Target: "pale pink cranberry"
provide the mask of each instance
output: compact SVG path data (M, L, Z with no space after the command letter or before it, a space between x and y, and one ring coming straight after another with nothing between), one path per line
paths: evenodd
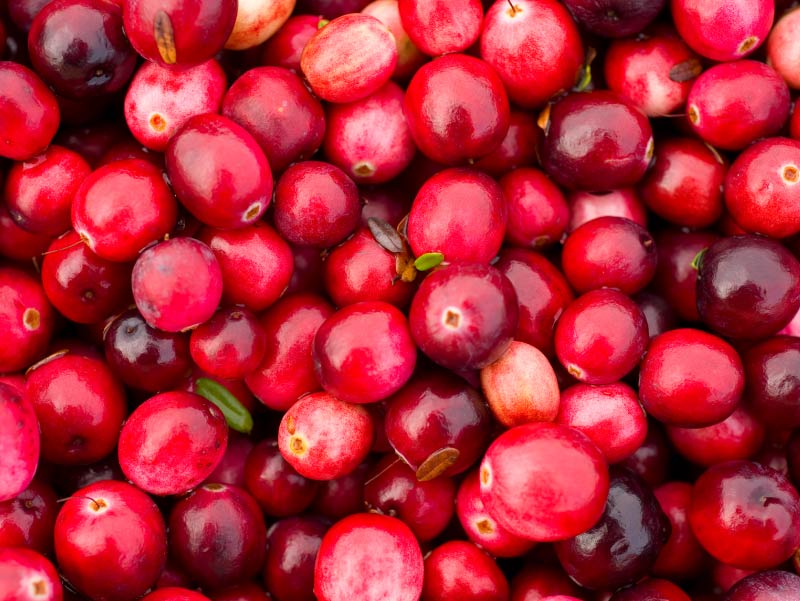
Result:
M569 210L562 192L541 170L524 167L513 170L502 177L499 181L508 210L508 219L506 233L506 239L515 246L536 248L549 245L559 241L566 231L569 220Z
M609 489L609 478L607 464L601 452L583 433L563 425L547 423L532 423L515 427L501 434L488 449L480 467L481 498L489 514L513 534L536 541L553 541L567 539L591 528L600 518L604 511Z
M535 347L523 342L513 341L504 354L497 360L480 371L481 386L493 415L504 427L511 427L525 423L541 421L554 421L559 411L559 388L556 375L546 356Z
M296 0L254 0L239 2L234 26L224 46L228 50L244 50L258 46L275 34L292 14L296 4Z
M419 545L410 529L398 519L377 514L360 513L347 517L333 525L324 536L317 556L314 580L314 589L319 601L350 601L355 598L361 601L417 601L422 594L424 571L423 557Z
M672 16L676 27L682 39L694 50L705 57L717 61L729 61L744 57L755 51L766 39L772 25L775 9L774 0L732 0L721 5L715 0L671 0Z
M483 19L483 7L480 0L399 0L398 7L403 27L411 40L421 51L430 56L437 56L466 50L476 42L480 33Z
M0 486L0 501L6 501L16 497L29 486L35 474L39 458L40 444L39 424L32 404L23 394L6 384L0 383L0 430L4 433L0 455L0 473L4 476Z
M365 98L346 104L334 104L328 107L325 135L323 146L326 158L350 175L357 184L380 184L395 178L408 166L417 151L403 112L404 91L394 82L387 82L383 87Z
M361 99L376 91L388 81L394 72L398 57L397 47L391 31L376 18L363 14L346 14L333 20L320 29L306 44L301 57L301 69L313 91L322 99L335 103L351 102Z
M395 80L402 81L407 80L428 58L414 45L404 27L402 22L398 4L398 0L374 0L363 8L361 12L376 18L384 24L391 32L395 39L398 55L398 59L393 76Z
M278 432L278 443L281 454L302 476L317 480L329 480L340 477L352 471L365 459L371 448L374 432L372 419L364 407L343 401L326 392L320 392L307 395L298 400L283 416Z
M793 90L800 88L800 73L797 69L797 65L800 64L800 11L791 10L776 22L771 31L766 45L767 61Z
M170 138L193 116L208 113L215 113L219 111L226 88L226 76L219 64L213 59L196 66L177 70L166 67L154 62L146 62L138 70L129 84L125 97L124 110L126 124L135 138L148 149L163 152Z
M584 49L578 28L566 8L555 0L517 0L511 3L494 2L486 14L480 41L480 53L482 58L496 69L513 102L525 108L534 109L542 106L552 97L560 92L568 90L575 84L579 70L584 61Z
M63 601L63 587L57 571L53 564L45 557L34 550L16 547L0 549L0 598L4 601Z
M601 217L611 216L626 218L643 227L647 228L647 210L635 188L624 188L615 190L595 192L579 191L571 192L567 197L570 218L567 232L570 233L588 221Z

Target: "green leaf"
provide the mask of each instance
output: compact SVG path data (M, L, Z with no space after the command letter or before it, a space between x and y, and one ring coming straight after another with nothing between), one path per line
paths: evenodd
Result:
M218 407L223 413L230 428L245 434L250 434L253 427L253 419L250 413L228 389L219 383L211 379L205 378L199 378L196 383L196 392Z
M417 257L414 263L414 267L419 271L427 271L439 265L444 259L444 255L439 252L432 252L430 253L426 253Z
M702 264L704 256L708 250L708 248L704 248L695 255L691 263L692 268L698 271L702 268Z

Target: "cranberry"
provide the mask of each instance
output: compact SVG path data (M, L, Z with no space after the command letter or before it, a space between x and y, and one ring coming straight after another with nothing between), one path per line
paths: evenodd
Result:
M685 428L711 426L731 415L738 405L744 386L744 373L741 361L734 348L720 338L700 330L686 328L669 331L654 338L640 367L639 390L640 399L648 414L667 424Z
M405 97L405 113L415 142L420 151L433 160L448 165L457 165L485 156L498 148L506 136L510 120L510 109L507 95L501 79L489 64L477 58L462 54L451 54L439 58L422 66L414 75L408 86Z
M708 556L697 540L689 525L688 514L692 499L692 485L685 482L670 481L654 488L654 493L662 509L669 519L671 526L670 536L661 551L652 569L653 574L663 578L679 581L701 574L708 564Z
M92 599L117 599L121 601L131 601L140 597L155 583L166 562L167 540L164 520L155 503L142 490L123 482L107 481L93 484L78 491L63 505L55 523L55 554L62 573L74 587ZM99 572L97 566L104 566Z
M312 516L296 516L275 522L268 531L267 552L263 572L263 579L266 587L275 601L316 601L313 590L314 582L314 567L317 554L323 537L329 526L326 520Z
M565 601L572 601L576 599L585 599L584 593L566 574L558 563L552 564L542 562L531 556L521 569L514 577L511 582L511 601L538 601L542 599Z
M570 233L585 223L596 218L610 216L626 218L638 224L644 228L647 227L647 211L635 188L623 188L616 190L595 192L579 191L573 191L567 197L569 212L569 223L566 231Z
M800 577L788 572L776 570L756 573L743 579L730 590L726 597L726 601L784 601L800 595Z
M780 429L792 429L800 427L800 409L796 401L800 382L800 340L794 337L784 336L776 336L750 348L743 354L746 388L745 397L750 408L762 422L773 428Z
M612 590L637 581L650 571L670 533L670 523L651 490L643 480L627 469L615 467L610 471L610 487L604 513L592 527L573 538L555 543L555 548L562 565L571 578L581 585L591 589Z
M748 461L732 461L713 466L701 475L694 485L689 515L691 527L700 544L713 556L721 561L741 568L758 569L772 568L789 558L800 543L800 495L785 477L770 468Z
M610 601L645 601L655 599L662 601L691 601L691 598L681 589L670 581L666 580L652 578L641 582L629 588L624 589L616 593L611 597Z
M238 5L237 14L233 30L225 43L225 48L233 50L246 50L258 46L277 32L290 16L295 7L295 0L262 0L252 3L242 3Z
M643 313L632 299L614 289L599 289L587 293L568 305L558 322L555 332L555 351L560 363L578 380L591 384L610 384L620 379L638 364L647 347L649 339L646 320Z
M398 58L397 50L393 36L387 27L376 18L363 14L346 14L335 19L320 29L307 43L303 50L301 58L301 68L312 90L321 98L330 102L340 103L351 102L365 98L383 86L392 77Z
M509 280L493 267L480 264L454 264L435 271L423 281L413 299L409 314L409 321L413 338L421 350L437 363L446 367L464 369L479 369L497 360L509 346L517 326L519 312L515 292Z
M505 238L515 246L535 248L548 245L560 240L566 229L569 221L569 209L563 195L557 186L551 182L543 172L536 169L525 167L513 170L502 177L500 183L508 208L508 225Z
M448 541L434 549L425 559L425 575L422 596L423 601L444 601L450 599L479 599L483 601L505 601L509 595L509 585L507 579L494 560L472 543L464 541Z
M1 548L0 553L0 598L4 601L63 601L63 589L58 573L52 563L46 558L35 551L23 548Z
M141 598L141 601L211 601L209 598L195 591L178 586L167 586L169 587L159 588Z
M370 466L370 462L363 462L348 474L341 477L321 482L311 507L314 512L328 518L336 520L363 511L364 505L363 492Z
M671 307L660 295L651 292L643 291L634 296L633 298L645 316L648 326L649 337L652 338L676 327L678 319Z
M478 40L483 20L483 7L480 0L458 0L454 2L441 0L425 2L417 0L399 0L398 7L403 27L416 47L423 52L431 56L437 56L466 50Z
M489 514L501 525L517 536L539 541L563 540L587 530L601 517L609 488L608 469L602 453L585 435L570 427L547 423L531 423L512 428L499 436L488 449L480 466L481 498ZM524 462L519 462L519 457L526 457Z
M638 182L644 174L653 155L654 147L652 132L647 118L627 100L609 91L595 91L582 93L573 93L554 104L550 113L540 157L545 170L557 183L569 189L604 190L630 186ZM595 131L590 139L585 138L583 131Z
M711 245L700 261L697 282L697 307L703 322L716 332L732 338L756 339L774 334L789 323L800 308L800 263L782 244L769 239L751 235L726 238Z
M36 15L52 0L9 0L7 3L7 14L13 24L21 30L27 33L30 29L31 24Z
M298 0L297 5L298 11L308 14L322 15L326 19L330 20L345 14L357 12L363 9L369 2L369 0Z
M0 470L5 476L0 489L0 501L12 500L29 487L36 471L41 444L38 420L34 407L26 397L10 385L0 383L0 428L4 433L2 460Z
M800 77L794 68L796 61L800 59L800 46L798 42L797 32L800 25L800 14L790 10L777 21L771 31L767 41L766 50L768 64L773 67L788 84L793 89L800 87Z
M226 484L242 488L246 488L245 470L247 458L256 444L250 437L234 431L230 431L225 453L221 461L204 482L206 484L211 483Z
M56 517L59 509L55 492L42 478L34 478L27 487L13 498L6 501L0 502L0 547L26 547L43 554L51 554L53 547L53 530Z
M255 315L245 308L234 307L220 310L207 321L193 330L191 335L190 348L192 358L198 367L219 378L236 379L242 378L257 368L266 350L265 335Z
M500 146L474 163L476 168L494 177L499 177L510 171L519 167L534 166L537 162L537 149L541 136L541 131L532 115L524 111L512 109L510 114L509 127L506 135Z
M649 420L646 438L640 447L631 455L619 464L634 472L652 487L658 486L666 481L671 457L670 456L671 450L668 444L667 438L660 423L654 420Z
M132 412L119 435L119 455L120 465L125 475L141 489L156 495L181 494L190 490L205 480L223 458L228 438L228 428L221 410L205 399L193 393L174 391L159 394L150 398Z
M362 601L417 601L422 593L424 564L420 548L410 529L398 519L377 514L362 513L346 517L332 526L322 539L315 566L314 591L320 601L347 601L355 597Z
M398 59L392 78L398 81L404 81L410 78L419 67L426 62L427 58L413 43L402 22L398 0L374 0L363 8L361 12L376 18L382 22L391 32L395 39L398 55Z
M293 14L274 35L265 42L262 47L262 61L264 65L284 68L297 73L301 73L300 64L302 51L310 39L324 23L325 19L321 16L312 14Z
M25 262L29 261L34 257L45 252L52 240L52 236L45 234L34 234L20 227L14 220L9 213L5 203L0 202L0 257Z
M566 0L565 3L579 24L592 33L607 37L618 38L641 32L649 23L655 19L666 4L666 0Z

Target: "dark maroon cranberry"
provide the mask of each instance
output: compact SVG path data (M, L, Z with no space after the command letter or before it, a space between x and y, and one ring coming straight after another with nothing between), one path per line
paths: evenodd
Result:
M669 467L671 449L668 444L667 438L660 423L653 420L649 420L645 441L633 454L621 462L621 465L629 469L638 475L650 486L654 487L666 481Z
M115 453L112 453L100 461L85 465L64 466L55 476L55 485L59 493L64 496L70 495L80 489L95 483L110 480L124 481L125 477L120 467Z
M363 9L369 2L369 0L298 0L297 5L298 11L305 14L320 15L329 20L345 14L357 12Z
M53 547L53 530L55 521L59 508L56 495L51 486L42 479L36 476L31 482L28 487L12 499L0 503L0 547L26 547L43 554L50 554Z
M708 556L697 540L692 531L688 519L688 515L692 497L692 485L685 482L672 481L665 483L654 489L654 493L662 509L669 519L671 526L671 535L661 551L651 571L654 575L676 581L682 581L701 574L708 566Z
M633 586L619 591L612 596L609 601L692 601L690 597L683 590L673 583L667 580L651 578L639 583Z
M326 520L313 516L296 516L275 522L267 532L267 552L263 572L264 584L275 601L313 601L317 599L314 594L314 566L318 549L329 524Z
M338 520L350 515L364 510L364 488L370 469L370 463L365 461L348 474L336 479L320 482L318 491L311 506L312 511L333 520Z
M562 566L575 581L590 589L611 590L637 581L650 571L671 531L670 523L651 490L638 476L624 468L612 467L610 473L610 489L604 514L592 528L574 538L556 543L555 548Z
M531 555L522 568L514 577L511 582L511 601L537 601L555 596L557 600L565 598L557 595L565 595L567 600L586 598L584 590L580 588L570 579L559 565L541 561Z
M675 328L678 324L678 317L665 299L661 296L652 292L642 291L634 296L633 298L645 316L648 326L649 337L652 338L664 332Z
M630 186L638 182L644 174L653 155L654 146L652 133L648 119L627 100L609 91L595 91L584 93L573 93L556 103L551 110L541 155L542 163L546 171L559 184L569 189L604 190ZM585 131L593 131L592 135L586 138Z
M745 397L750 408L762 422L775 429L792 429L800 427L800 363L800 340L792 336L776 336L748 349L743 355L743 362L745 370Z
M55 0L45 6L33 21L28 38L28 47L32 65L45 81L53 87L57 93L72 98L82 98L116 92L124 87L132 75L136 65L136 54L123 33L122 9L118 3L99 0Z
M800 577L787 571L774 570L755 573L742 579L726 594L725 601L788 601L789 599L800 598Z
M697 281L697 306L702 321L715 331L727 337L743 339L757 339L772 335L788 324L800 308L800 263L786 248L776 241L753 235L746 235L727 238L714 243L701 258Z
M652 21L656 18L666 4L666 0L565 0L565 3L579 24L589 32L606 37L618 38L632 35L640 32Z

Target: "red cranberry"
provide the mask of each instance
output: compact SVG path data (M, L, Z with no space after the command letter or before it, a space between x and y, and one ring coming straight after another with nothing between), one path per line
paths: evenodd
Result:
M568 305L558 322L555 332L555 351L560 363L577 379L588 384L609 384L618 380L628 373L639 363L649 341L647 323L641 310L632 299L614 289L599 289L587 293Z
M608 469L602 453L586 436L573 428L551 423L531 423L512 428L499 436L488 449L480 466L481 498L488 512L501 525L517 536L539 541L563 540L587 530L601 518L609 488ZM525 457L525 462L520 462L519 457Z
M708 556L697 540L689 525L688 514L692 499L692 485L685 482L670 481L661 485L653 491L662 509L669 519L671 526L670 536L660 553L652 569L654 575L676 581L681 581L701 574L708 564Z
M557 183L569 189L604 190L630 186L638 182L644 174L653 155L654 147L652 132L648 119L627 100L609 91L596 91L581 93L573 93L554 104L551 110L540 157L545 170ZM583 135L585 131L595 132L589 140Z
M554 0L517 0L512 3L494 2L487 11L480 40L480 53L482 58L496 69L513 102L528 109L541 107L553 96L573 86L584 60L584 49L577 26L564 6Z
M646 601L655 599L659 601L691 601L691 598L680 588L671 582L666 580L652 578L643 581L629 588L624 589L614 594L609 601Z
M50 235L32 233L20 227L10 215L4 202L0 202L0 257L19 261L28 262L34 257L44 253L53 239Z
M532 115L528 112L511 109L509 127L506 135L500 146L474 163L474 167L494 177L499 177L510 171L519 167L534 166L538 161L536 153L541 136L541 131Z
M211 593L211 601L270 601L273 599L268 592L264 590L261 586L252 582L235 585Z
M216 310L222 295L222 276L220 266L211 249L203 243L191 238L174 238L148 248L140 254L134 266L132 276L132 290L137 307L149 325L165 331L174 332L185 330L204 322L211 317Z
M141 598L141 601L211 601L208 597L198 592L178 586L167 586L169 587L159 588Z
M226 85L225 74L218 62L212 59L193 67L179 70L165 67L158 63L148 62L141 66L133 78L126 92L124 107L125 121L133 136L148 149L163 152L167 147L169 139L193 116L208 113L215 113L219 111Z
M332 526L322 539L315 566L314 591L320 601L348 601L354 598L364 601L417 601L422 593L424 564L419 545L408 527L398 519L377 514L362 513L346 517Z
M499 182L508 207L508 224L505 238L515 246L536 248L558 242L566 230L569 220L569 209L562 193L558 187L549 180L543 172L533 168L520 168L507 173Z
M150 398L132 412L119 435L119 455L120 465L127 478L143 490L158 495L182 494L200 484L216 467L224 455L228 436L228 427L220 409L196 394L179 391L160 393Z
M451 599L479 599L483 601L506 601L509 595L509 585L507 579L494 560L472 543L464 541L448 541L437 547L425 557L425 575L421 600L427 601L445 601Z
M262 61L264 65L285 68L297 73L301 73L300 64L302 51L307 43L324 23L324 18L318 14L293 14L276 33L263 44ZM270 156L270 164L273 164Z
M653 493L643 480L626 468L611 468L609 491L604 513L592 527L571 539L557 542L555 548L562 565L571 578L584 587L596 590L612 590L637 581L649 573L670 533L670 523Z
M21 30L27 33L30 29L31 24L36 15L52 0L9 0L6 6L8 16L13 24Z
M312 516L296 516L275 522L268 531L267 550L263 573L264 584L275 601L317 601L313 591L314 583L314 567L317 554L323 537L329 526L326 520Z
M360 14L346 14L335 19L320 29L307 43L303 50L301 58L301 69L313 91L321 98L330 102L341 103L352 102L366 97L379 89L392 77L397 61L398 55L394 37L385 25L372 16Z
M647 227L647 211L635 188L623 188L617 190L596 192L574 191L567 196L567 201L569 209L569 221L567 232L570 233L585 223L594 219L607 216L622 217L630 220L645 228Z
M637 450L620 464L634 472L652 487L658 486L667 480L671 451L666 436L660 423L654 420L649 420L645 441Z
M776 241L753 235L728 237L711 245L700 261L697 282L697 308L703 323L722 335L733 338L756 339L774 334L788 324L800 308L800 263L789 250Z
M748 349L743 356L745 371L745 396L749 407L762 422L775 429L792 429L800 427L800 408L796 402L800 380L800 340L794 337L784 336L776 336Z
M298 12L309 14L321 15L326 19L330 20L345 14L357 12L364 8L369 2L369 0L298 0L297 4Z
M741 150L756 139L774 135L779 132L789 115L790 103L789 90L784 80L768 65L754 60L742 60L717 65L706 71L694 82L687 101L687 112L689 121L695 132L707 143L726 150Z
M139 489L124 482L108 481L93 484L78 491L63 505L55 523L55 551L59 567L67 580L82 593L93 599L117 599L121 601L131 601L140 597L155 583L166 562L167 540L164 519L152 499Z
M285 239L294 244L327 248L340 242L353 232L359 221L360 205L357 188L351 179L340 169L333 165L317 161L305 161L293 165L286 170L278 181L275 189L274 220L276 228Z
M712 466L695 481L689 513L691 527L700 544L713 556L721 561L741 568L758 569L771 569L789 558L800 544L800 495L785 477L770 468L748 461L733 461Z
M246 461L256 443L247 436L234 431L230 431L225 453L222 459L215 469L206 479L204 483L213 483L226 484L242 488L246 488L245 471Z
M639 390L640 399L648 414L667 424L682 427L703 427L718 423L732 414L739 402L744 386L744 373L741 361L735 350L722 339L700 330L686 328L673 330L660 335L651 341L648 351L640 367Z
M800 26L800 15L794 11L789 11L776 22L769 35L766 47L767 61L793 89L800 88L800 76L794 67L800 59L800 47L797 34Z
M202 586L213 589L243 582L255 576L263 565L266 547L266 528L260 507L247 492L234 486L212 483L202 486L178 502L172 509L169 519L169 550L191 577Z
M478 171L465 168L452 168L440 172L428 179L416 195L409 214L407 229L408 240L412 251L417 256L432 252L442 252L448 262L488 263L498 254L506 229L507 204L501 186L490 177Z
M572 601L576 599L585 599L584 593L566 574L558 564L553 565L539 561L531 557L514 577L511 582L511 601L539 601L543 599L563 601Z
M479 369L497 360L509 346L517 326L519 312L515 292L509 280L493 267L480 264L454 264L435 271L425 278L415 295L409 313L409 321L413 338L421 350L437 363L446 367L462 369Z
M311 506L312 511L328 518L335 520L363 511L364 507L363 492L370 466L369 462L364 462L348 474L338 478L321 482L317 493ZM376 437L380 434L376 432Z
M726 597L726 601L784 601L800 595L800 576L784 571L775 570L756 573L743 579L729 591Z
M127 84L136 66L136 54L130 45L123 30L122 10L119 4L97 0L55 0L46 5L33 20L28 37L28 48L31 62L34 68L57 93L69 98L83 98L116 92Z
M240 379L256 369L261 361L266 349L265 335L256 317L247 309L240 307L233 307L218 311L215 315L192 331L190 343L190 350L192 358L198 367L219 378Z
M0 139L3 143L0 152L0 156L20 161L28 160L45 151L57 131L60 121L60 111L55 96L34 72L23 66L9 61L5 61L0 64L0 87L3 91L4 101L0 113Z
M220 51L232 32L237 13L237 0L218 0L211 2L200 0L123 0L125 32L136 51L146 59L167 66L172 65L186 67L199 64L211 58Z
M63 601L63 589L59 575L52 563L46 558L35 551L23 548L1 548L0 553L0 598L4 601Z
M434 56L464 51L476 42L480 33L483 20L483 7L480 0L463 0L449 1L439 0L424 2L417 0L399 0L398 7L403 26L414 45L427 55Z
M321 392L307 395L298 400L283 416L278 433L278 441L281 454L299 473L308 478L319 480L328 480L339 477L350 472L366 458L372 444L374 429L371 417L363 406L345 402L328 393Z
M660 295L647 291L643 291L634 296L633 298L645 316L648 326L649 337L652 338L676 327L678 319L674 312L667 302Z
M443 370L432 370L414 376L406 386L388 400L384 426L389 443L399 456L416 471L419 479L432 479L439 475L450 476L463 472L473 464L484 450L488 439L490 424L490 415L480 394L461 379Z
M0 471L4 476L0 489L0 501L8 501L15 498L29 486L36 472L41 448L39 426L34 405L19 391L9 385L0 383L0 429L4 434L0 465Z
M53 530L56 517L59 509L55 492L43 479L34 478L27 488L13 498L0 503L0 547L26 547L43 554L50 554L53 548Z
M407 89L405 99L405 113L415 142L420 151L433 160L448 165L457 165L485 156L498 148L506 136L510 119L509 101L502 81L492 67L482 60L463 54L451 54L439 58L421 67L414 75Z

